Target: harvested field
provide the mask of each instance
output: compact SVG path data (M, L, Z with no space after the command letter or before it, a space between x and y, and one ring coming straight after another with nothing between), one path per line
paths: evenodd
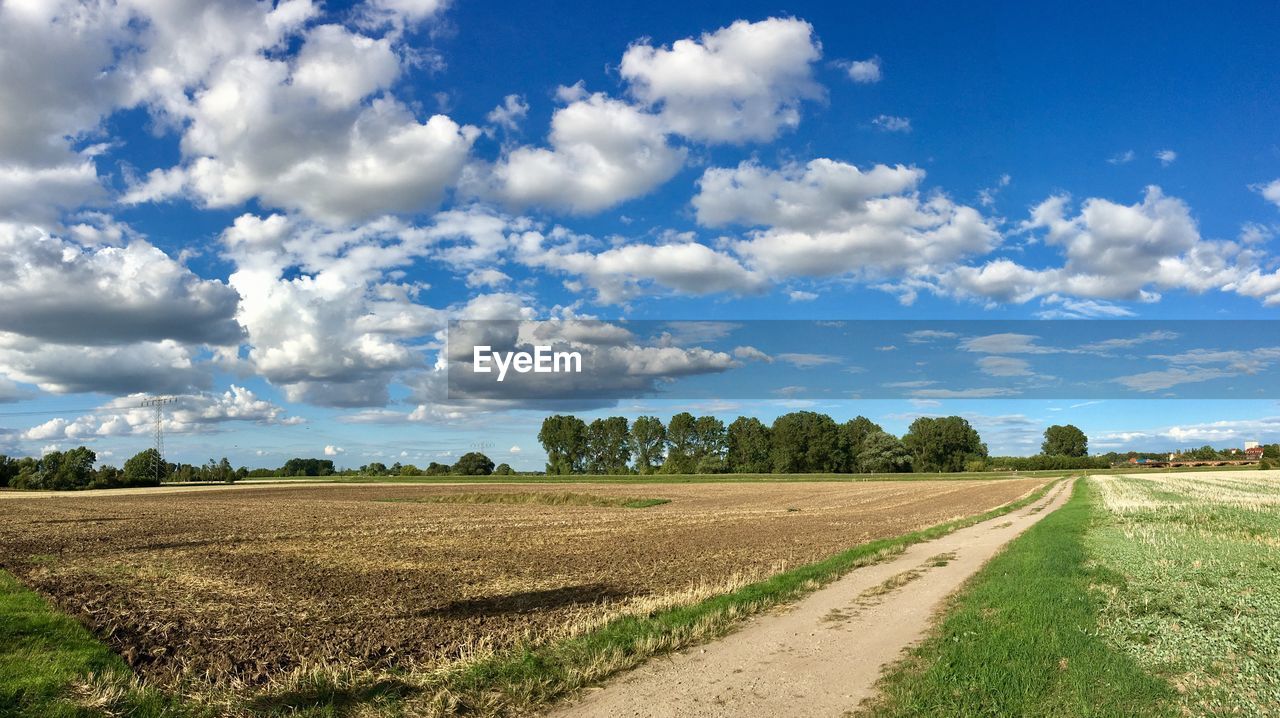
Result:
M239 490L0 501L0 564L89 626L152 684L215 689L262 683L299 667L331 666L362 670L426 670L495 649L571 635L618 616L684 603L875 538L896 535L1010 502L1045 483L1040 478L996 481L835 482L723 484L577 484L552 491L547 484L274 487ZM511 498L523 494L567 494L594 497L584 502ZM625 508L636 497L670 501L641 509ZM474 497L488 491L498 496L492 502Z

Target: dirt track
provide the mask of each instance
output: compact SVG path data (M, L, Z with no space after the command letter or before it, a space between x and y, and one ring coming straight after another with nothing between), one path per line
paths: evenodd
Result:
M557 718L605 716L659 718L667 717L838 716L856 708L871 694L884 666L897 659L905 648L923 638L942 602L1008 542L1067 500L1070 486L1064 483L1036 504L929 542L915 545L893 560L856 570L784 612L763 616L720 641L652 662L587 695L582 701L550 713Z

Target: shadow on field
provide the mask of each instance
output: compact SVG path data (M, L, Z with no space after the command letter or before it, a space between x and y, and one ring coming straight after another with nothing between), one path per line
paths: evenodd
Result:
M396 678L384 678L372 683L354 686L338 686L326 680L320 680L311 685L255 698L249 703L253 711L272 714L304 712L309 708L323 706L327 715L345 716L372 702L404 698L418 691L416 687Z
M578 604L588 604L601 601L626 598L629 594L606 584L593 583L545 590L523 592L454 601L437 608L426 609L413 613L414 617L438 616L445 617L464 617L480 615L497 615L558 608Z

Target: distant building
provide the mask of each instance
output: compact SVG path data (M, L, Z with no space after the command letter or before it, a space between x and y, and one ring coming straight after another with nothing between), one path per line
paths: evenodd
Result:
M1251 449L1260 448L1261 446L1258 441L1246 441L1244 444L1244 448L1246 452Z
M1245 448L1245 455L1247 459L1254 460L1262 460L1264 451L1261 446L1257 445L1257 442L1249 442L1255 445Z

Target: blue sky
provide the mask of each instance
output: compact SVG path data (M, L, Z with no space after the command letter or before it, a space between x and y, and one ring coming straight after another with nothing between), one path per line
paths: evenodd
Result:
M1100 10L1000 3L831 4L559 4L373 0L351 4L306 2L30 2L0 3L0 452L32 454L87 443L115 464L149 442L149 415L135 406L150 393L185 397L165 419L172 458L197 461L226 454L237 464L274 465L293 455L330 455L345 465L395 457L423 464L478 447L522 469L541 466L535 431L545 409L517 401L463 401L447 396L440 355L449 319L804 320L1272 320L1280 297L1275 235L1280 228L1280 11L1272 2L1233 6L1232 13L1198 3L1132 3ZM1182 399L1137 398L1130 389L1031 399L903 396L859 401L807 394L766 400L737 390L746 385L799 386L814 373L786 361L746 360L714 342L632 343L605 380L651 377L665 387L725 387L718 400L632 397L592 414L698 411L770 417L803 404L843 417L865 414L900 434L916 414L963 413L979 425L995 452L1031 453L1045 424L1073 420L1107 450L1280 440L1280 410L1265 396L1280 339L1261 329L1247 342L1205 331L1127 354L1128 373L1180 371ZM928 380L959 387L956 369L1024 377L1026 353L956 350L957 364L934 356ZM751 339L769 357L830 352L784 335ZM1065 353L1038 373L1089 373L1095 362Z

